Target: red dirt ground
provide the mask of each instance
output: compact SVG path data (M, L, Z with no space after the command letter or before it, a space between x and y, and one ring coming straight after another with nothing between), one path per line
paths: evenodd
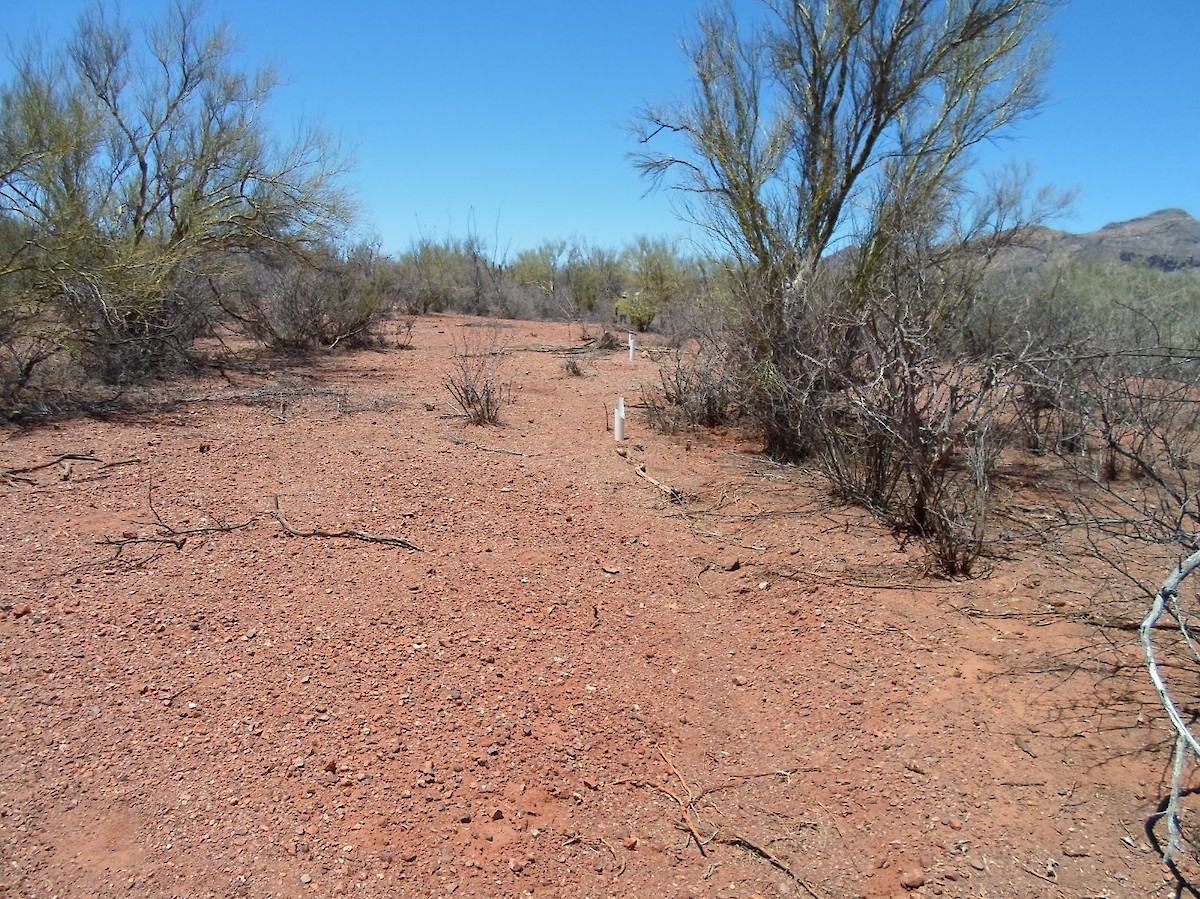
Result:
M80 419L0 431L0 688L0 894L16 896L729 896L1168 897L1174 882L1142 831L1162 792L1168 739L1127 631L1099 631L1086 620L1096 574L1046 548L1027 546L984 579L952 584L925 576L919 548L903 547L856 512L833 505L815 473L771 465L735 434L658 435L632 407L621 456L606 423L617 394L636 404L657 367L622 350L581 357L583 376L569 376L553 347L578 346L578 328L542 323L504 323L505 367L514 395L498 428L467 425L444 387L454 340L486 332L481 321L434 316L417 320L411 349L329 356L308 367L240 368L185 386L190 401L117 420ZM291 536L270 512L275 498L291 530L402 536L420 551L347 537ZM66 453L90 457L23 472ZM683 493L678 503L639 473Z

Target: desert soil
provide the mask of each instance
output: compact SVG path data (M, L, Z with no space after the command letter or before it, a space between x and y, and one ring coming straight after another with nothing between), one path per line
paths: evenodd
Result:
M468 425L444 388L454 344L485 348L493 333L483 321L446 316L417 319L411 348L334 354L304 366L245 362L180 385L188 401L102 419L83 417L0 429L0 784L0 896L733 896L1168 897L1175 883L1143 831L1163 792L1169 739L1136 656L1136 632L1089 624L1092 596L1108 573L1030 540L1014 546L982 579L952 583L929 577L921 552L832 500L815 472L773 465L736 432L661 434L649 429L639 387L658 380L653 354L622 349L577 355L582 375L566 371L564 349L581 347L578 326L511 321L497 330L512 396L498 427ZM618 446L607 426L618 394L630 404L626 440ZM1016 487L1009 500L1036 519L1037 499Z

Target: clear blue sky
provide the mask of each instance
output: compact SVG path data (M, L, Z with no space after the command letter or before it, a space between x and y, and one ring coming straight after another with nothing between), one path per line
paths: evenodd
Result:
M339 135L356 159L350 181L364 207L364 225L378 235L386 252L403 251L417 236L464 236L471 228L503 255L548 239L577 237L614 248L637 234L686 235L665 193L644 197L645 186L626 157L633 145L622 127L641 105L686 93L687 66L677 45L701 4L696 0L608 0L599 4L561 0L361 2L357 0L208 0L209 15L229 21L250 67L271 60L287 79L273 107L282 121L301 115L320 120ZM1080 191L1074 213L1056 224L1077 232L1176 205L1200 217L1200 0L1072 0L1051 21L1057 47L1047 107L1012 139L987 150L987 163L1033 162L1039 182ZM87 4L82 0L8 0L0 14L0 32L14 44L33 31L60 40ZM129 19L159 14L167 0L124 0L120 7ZM8 76L7 60L0 62L0 81Z

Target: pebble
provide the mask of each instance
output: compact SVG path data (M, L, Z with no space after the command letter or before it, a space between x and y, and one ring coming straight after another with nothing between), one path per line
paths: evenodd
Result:
M299 876L299 879L302 884L309 884L313 881L311 875L304 873Z
M908 890L914 890L924 885L926 881L924 872L917 868L904 871L900 874L899 881L901 886Z
M31 606L28 604L20 604L22 605L17 605L12 608L12 613L14 618L20 618L26 615L29 615L31 611Z

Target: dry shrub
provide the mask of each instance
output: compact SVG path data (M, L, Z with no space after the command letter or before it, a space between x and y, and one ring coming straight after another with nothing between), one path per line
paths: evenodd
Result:
M687 348L676 348L660 363L658 388L643 391L651 425L664 433L676 433L681 430L717 426L728 423L735 415L735 388L724 356L715 344L702 342Z
M482 330L464 330L462 338L455 337L451 369L445 379L446 388L471 423L479 425L499 423L502 407L511 401L511 388L504 378L504 366L508 346L500 337L499 328L493 326Z

